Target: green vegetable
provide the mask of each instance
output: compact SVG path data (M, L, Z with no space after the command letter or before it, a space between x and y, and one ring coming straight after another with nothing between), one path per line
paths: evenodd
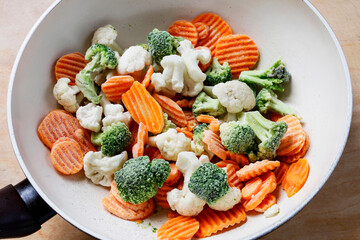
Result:
M171 35L166 31L159 31L159 30L155 28L152 32L149 33L147 39L147 43L148 49L154 61L159 65L164 56L175 54L177 53L177 52L176 48L179 47L179 42L185 39L181 37L175 37Z
M207 69L206 74L206 79L204 82L205 85L214 86L219 83L223 83L231 80L232 78L231 69L228 63L226 61L222 66L219 62L217 58L213 58L213 60L211 66Z
M95 133L97 132L92 132L91 135L91 141L94 145L101 146L102 144L101 140L103 133L101 132Z
M164 122L164 126L162 132L162 133L165 132L171 128L175 128L177 127L172 121L168 119L168 114L164 113L163 114Z
M228 176L225 170L220 168L216 165L212 163L204 163L197 168L194 172L190 178L189 185L188 183L189 190L200 198L206 201L209 205L213 205L222 197L227 193L229 189L229 185L227 181Z
M146 50L147 52L149 50L148 45L144 43L140 44L137 45L140 46Z
M272 91L265 88L263 88L258 94L256 97L256 105L260 112L262 113L266 113L270 111L278 113L282 115L293 115L300 119L301 119L301 116L291 107L285 104L285 103L278 99L276 94Z
M125 150L125 149L130 143L132 139L132 137L131 133L128 128L124 123L120 122L117 123L115 123L106 129L107 130L103 132L101 139L102 147L101 145L101 150L104 155L109 156L113 156L118 154Z
M97 43L91 46L87 51L85 55L85 59L90 62L86 65L84 69L79 72L76 76L76 84L79 88L86 98L95 104L99 104L101 98L98 94L97 88L95 86L94 81L94 77L100 72L106 69L106 68L110 69L114 69L117 65L117 60L114 51L108 47L102 44Z
M194 151L197 156L201 155L204 151L204 144L202 140L204 136L203 132L209 128L208 125L209 124L203 123L194 127L193 132L193 139L195 146L195 147Z
M244 82L251 86L251 84L255 84L262 87L273 90L284 91L282 84L288 82L291 77L290 73L286 69L285 65L280 58L271 66L267 69L263 70L255 70L245 71L241 72L240 77L239 75L239 80Z
M118 189L119 195L124 201L129 202L133 204L138 204L142 203L155 196L158 190L166 180L170 174L170 167L168 162L164 160L160 159L153 159L151 163L148 156L140 156L142 157L134 158L129 160L124 164L123 168L116 172L114 179Z
M192 106L192 110L195 116L197 116L201 114L211 115L216 117L222 115L226 113L226 108L219 103L221 102L217 99L214 99L209 96L204 92L201 92L196 98L194 103Z

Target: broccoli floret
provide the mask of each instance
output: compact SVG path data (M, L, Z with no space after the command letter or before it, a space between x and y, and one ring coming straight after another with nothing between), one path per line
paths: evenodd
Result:
M176 49L179 45L180 40L181 41L185 39L181 37L175 37L171 35L166 31L159 31L159 30L155 28L152 32L149 33L147 39L147 43L148 49L154 61L159 65L164 56L175 54L178 53Z
M233 122L225 123L221 124L220 129L220 136L222 143L225 147L227 149L231 152L237 154L241 153L242 154L248 154L254 151L256 147L256 137L255 133L252 129L248 124L237 121L231 121Z
M193 132L193 139L195 146L194 151L197 156L201 155L204 151L204 144L202 140L204 136L204 134L203 132L209 128L208 125L209 124L203 123L194 127Z
M224 61L223 65L220 64L217 58L213 58L213 60L211 66L207 69L206 74L206 79L204 82L205 85L214 86L219 83L230 81L232 78L231 69L228 63Z
M214 116L218 116L222 115L226 113L226 108L219 103L221 102L217 99L214 99L209 96L204 92L202 92L196 97L195 101L192 106L192 110L195 116L202 114L210 115Z
M101 97L102 96L98 96L98 90L94 83L94 79L97 74L107 68L110 69L114 69L117 65L117 59L113 50L106 46L98 43L91 46L87 51L85 55L85 59L90 62L86 65L84 69L79 72L76 76L76 84L79 88L86 98L95 104L99 104Z
M239 120L244 121L251 127L260 143L258 145L258 149L257 158L262 159L273 159L276 155L276 151L280 145L280 141L286 132L288 127L286 123L282 121L276 122L271 121L265 118L257 111L250 112L246 112L239 115ZM255 159L254 155L252 158Z
M291 107L285 104L285 103L278 99L276 94L271 90L264 88L258 93L258 94L256 98L256 105L260 112L263 113L267 113L267 111L270 111L278 113L282 115L293 115L299 119L302 119L300 115Z
M189 190L200 198L206 201L210 205L215 204L217 200L224 196L229 190L229 185L227 181L228 176L225 170L220 168L216 165L212 163L204 163L197 168L192 175L189 182L188 186Z
M250 85L251 84L255 84L265 88L273 90L284 91L282 84L287 82L289 81L291 77L290 73L286 70L285 64L281 61L280 57L272 66L265 70L255 70L245 71L241 72L240 77L239 75L239 80L244 82Z
M155 196L158 190L166 180L170 173L170 167L168 162L164 160L158 159L154 159L151 163L148 156L143 156L129 160L124 164L123 168L116 172L114 179L118 189L119 195L124 201L129 202L133 204L138 204L142 203Z
M164 113L163 114L164 122L164 126L162 132L163 133L165 132L171 128L176 128L176 126L172 121L168 119L168 114Z
M103 133L104 132L97 132L99 133L93 132L91 134L91 141L94 145L101 146L102 144L101 140Z
M128 128L124 123L120 122L116 123L115 123L106 129L103 133L101 139L102 147L101 145L101 150L104 155L109 156L113 156L118 154L125 150L125 149L130 143L132 139L132 137L131 133Z
M142 47L147 51L149 51L148 45L144 43L140 44L137 45Z

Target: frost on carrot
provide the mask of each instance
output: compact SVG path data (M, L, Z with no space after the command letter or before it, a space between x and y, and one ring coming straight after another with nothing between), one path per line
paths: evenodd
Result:
M169 98L165 96L161 95L155 93L155 94L152 95L155 100L159 103L163 111L163 112L167 113L170 120L178 126L181 127L185 127L187 123L184 112L183 111L174 101Z
M300 159L296 162L291 164L287 172L286 173L282 182L282 187L285 191L286 192L288 197L290 197L297 193L303 186L305 183L308 177L309 171L309 165L306 159Z
M196 46L198 39L198 33L196 27L190 22L186 20L179 20L175 22L168 28L168 32L173 36L180 37L182 37L190 41L191 41L192 45L195 46Z
M262 175L262 174L273 170L278 167L279 167L280 163L281 162L277 161L261 160L263 161L258 161L245 166L237 172L238 178L239 176L240 181L246 181L254 177Z
M76 85L75 82L75 78L78 73L85 67L87 63L84 56L80 53L76 52L74 53L70 53L63 56L59 58L55 65L55 69L54 71L56 79L57 81L61 78L69 78L71 82L70 81L69 85Z
M117 102L121 101L121 98L123 94L129 90L134 82L134 78L132 76L128 75L123 75L121 76L116 76L112 77L106 81L106 82L101 85L102 90L109 101Z
M179 217L172 218L170 219L158 229L157 234L157 238L158 240L183 239L191 239L199 229L199 223L195 218L182 216L177 216Z

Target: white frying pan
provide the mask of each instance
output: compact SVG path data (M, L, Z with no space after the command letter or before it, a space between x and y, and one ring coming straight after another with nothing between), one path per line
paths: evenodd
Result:
M352 94L350 76L346 61L338 41L326 21L308 1L290 0L229 0L221 1L217 0L199 1L188 0L178 1L161 0L151 1L109 0L63 0L55 3L48 9L31 30L20 50L14 65L10 81L8 96L8 123L11 140L18 160L28 180L23 182L14 189L11 185L0 191L0 237L25 235L39 229L41 224L56 212L78 228L100 239L155 239L156 235L152 231L152 227L147 227L149 220L154 227L159 227L166 219L165 213L159 212L144 222L142 227L135 223L116 218L103 209L101 199L108 194L108 189L94 185L81 172L73 176L64 176L56 172L51 163L48 150L38 139L36 130L43 117L51 110L58 107L52 95L52 89L54 82L53 69L56 59L66 53L78 51L84 53L89 46L91 36L95 29L109 23L115 26L119 32L118 42L123 48L145 42L147 34L155 27L166 30L175 20L182 19L190 20L202 12L212 11L223 17L230 25L235 33L248 34L259 47L261 57L257 68L264 68L271 64L277 57L282 56L293 76L291 84L281 97L286 102L296 107L303 117L305 129L310 137L311 148L306 156L310 164L310 175L305 185L300 192L289 199L282 191L279 197L280 214L273 218L265 218L261 215L248 217L247 222L238 227L214 236L208 239L247 239L256 238L273 230L291 218L311 200L324 184L334 169L342 153L349 131L352 109Z

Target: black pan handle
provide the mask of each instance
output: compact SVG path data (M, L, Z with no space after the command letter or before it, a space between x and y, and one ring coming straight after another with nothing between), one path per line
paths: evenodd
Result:
M56 213L40 196L27 179L26 179L15 185L9 185L0 190L0 238L8 238L21 237L32 234L40 229L42 224L55 215Z

